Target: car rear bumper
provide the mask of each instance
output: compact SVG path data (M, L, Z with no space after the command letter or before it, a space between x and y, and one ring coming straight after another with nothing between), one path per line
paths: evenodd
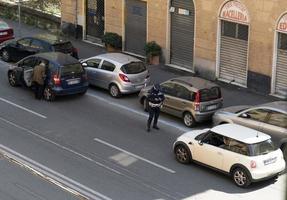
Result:
M201 122L205 121L210 120L212 119L212 115L217 111L215 110L216 111L202 112L196 112L194 113L194 117L196 122Z
M284 160L281 161L281 162L276 165L273 165L267 168L265 168L261 170L255 170L251 172L252 183L253 182L258 182L256 181L266 180L277 176L285 170L286 165Z
M69 95L83 93L87 91L88 87L88 85L84 85L86 86L73 87L73 88L64 89L60 87L55 87L53 88L53 92L54 92L56 96L60 96Z
M0 43L1 43L8 40L13 39L15 38L12 36L6 36L4 37L0 37Z
M146 83L139 84L133 84L125 85L121 85L119 89L120 89L121 93L124 94L135 93L141 91L141 89L145 87L145 84L146 84L150 81L146 81Z

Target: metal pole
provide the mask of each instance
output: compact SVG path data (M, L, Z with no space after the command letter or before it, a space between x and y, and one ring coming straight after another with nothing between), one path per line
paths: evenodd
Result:
M18 0L18 29L19 35L21 38L21 0Z

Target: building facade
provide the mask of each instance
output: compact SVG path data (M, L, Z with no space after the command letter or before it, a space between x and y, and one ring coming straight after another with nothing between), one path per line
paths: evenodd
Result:
M62 0L62 24L71 27L75 27L75 32L85 40L97 44L101 44L101 38L105 32L115 32L123 36L123 51L144 57L144 44L149 41L155 41L162 47L164 62L168 65L197 73L201 76L212 80L216 79L252 89L263 93L270 94L283 98L287 98L287 0L272 1L268 0L257 0L253 1L247 0Z

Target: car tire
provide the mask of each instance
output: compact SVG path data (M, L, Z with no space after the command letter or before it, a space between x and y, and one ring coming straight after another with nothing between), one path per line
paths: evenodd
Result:
M46 87L44 90L44 95L43 96L46 101L54 101L56 97L55 93L54 93L50 87Z
M109 88L109 92L112 97L117 98L121 96L120 90L119 89L117 85L115 84L111 84Z
M287 163L287 144L284 144L281 149L283 154L284 159Z
M185 145L180 144L176 146L174 150L175 155L176 159L179 163L186 164L190 163L192 159L191 154L189 150Z
M196 126L195 125L196 123L193 116L190 112L184 112L183 115L183 121L185 125L185 126L190 127Z
M240 167L238 167L234 169L232 173L232 177L235 184L236 185L239 187L244 188L248 187L251 183L251 181L249 175L246 170Z
M11 58L10 55L9 51L5 49L3 49L1 53L1 57L3 61L8 62L9 62Z
M8 74L8 78L9 84L13 87L15 87L19 85L17 80L16 73L14 71L10 71Z
M142 103L143 101L143 107L145 112L148 112L148 106L149 108L148 102L146 97L144 97Z

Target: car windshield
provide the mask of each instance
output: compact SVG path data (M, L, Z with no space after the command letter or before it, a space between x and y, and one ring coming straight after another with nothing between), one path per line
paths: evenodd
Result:
M259 143L253 144L250 145L251 153L252 151L251 155L256 156L264 155L274 151L275 149L273 142L272 142L271 139L264 141Z
M72 74L78 74L83 73L84 70L83 69L80 63L76 63L74 64L66 65L61 68L61 77L66 76L68 76Z
M121 67L121 71L126 74L137 74L145 71L146 69L146 67L144 63L142 62L132 62L127 64L126 64Z
M212 100L216 99L221 98L221 91L219 87L213 87L209 89L204 89L200 90L200 101L203 102Z

